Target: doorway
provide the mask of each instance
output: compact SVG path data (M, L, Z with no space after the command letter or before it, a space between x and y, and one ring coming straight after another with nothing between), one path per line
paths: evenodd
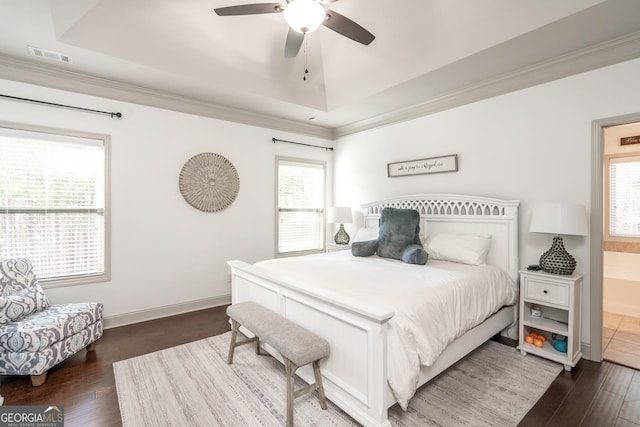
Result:
M592 183L591 246L591 359L597 361L604 359L640 370L640 238L640 164L640 114L626 116L593 122Z
M640 188L640 122L620 125L604 128L604 183L603 277L603 359L640 370L640 267Z

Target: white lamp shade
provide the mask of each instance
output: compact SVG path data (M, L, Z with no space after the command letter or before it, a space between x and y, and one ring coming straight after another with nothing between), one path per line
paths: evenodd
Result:
M328 207L327 223L352 223L352 212L350 207Z
M314 0L294 0L287 4L283 14L286 21L292 29L300 33L310 33L316 30L324 21L326 17L326 13L324 8L321 4Z
M536 204L532 214L529 231L532 232L553 234L560 235L569 235L588 236L588 227L586 210L583 205L552 203L547 204Z

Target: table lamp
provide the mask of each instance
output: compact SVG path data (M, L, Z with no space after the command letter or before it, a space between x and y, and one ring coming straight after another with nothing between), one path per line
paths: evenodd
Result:
M574 257L565 250L563 240L561 235L569 235L588 236L588 230L587 217L585 207L581 205L555 203L553 204L539 204L534 206L529 232L555 234L551 248L546 252L542 254L539 261L540 267L543 271L554 274L565 275L571 275L575 271L576 263Z
M352 223L352 212L350 207L330 207L328 210L328 223L339 223L340 225L338 232L335 235L334 240L336 244L344 245L349 244L350 238L344 228L344 223Z

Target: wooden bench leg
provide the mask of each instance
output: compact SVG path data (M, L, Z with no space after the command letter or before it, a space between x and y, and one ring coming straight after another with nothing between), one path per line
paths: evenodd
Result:
M295 372L298 367L289 360L283 357L285 363L286 379L287 383L286 387L287 393L287 427L293 427L294 411L294 403L295 395L294 388L295 376Z
M95 351L97 343L97 340L86 346L86 351L89 352Z
M261 353L260 340L257 336L255 337L254 337L256 344L256 349L255 347L256 355L260 355Z
M321 374L319 364L319 360L313 361L313 368L318 396L322 410L326 410L327 408L326 398L324 392Z
M284 362L286 374L287 412L287 427L293 427L294 403L295 399L305 394L317 389L320 405L323 410L327 410L327 404L323 386L319 363L321 360L317 360L312 363L315 379L315 383L306 386L296 391L294 388L295 378L295 373L298 368L299 367L282 355Z
M232 332L227 363L232 365L234 353L236 345L237 334L239 326L239 323L231 318L232 326Z
M231 339L228 356L227 363L232 365L235 348L242 345L254 342L256 343L256 354L260 355L260 340L258 336L254 336L253 338L243 340L239 342L237 340L238 331L240 326L240 323L233 319L231 319L232 329Z

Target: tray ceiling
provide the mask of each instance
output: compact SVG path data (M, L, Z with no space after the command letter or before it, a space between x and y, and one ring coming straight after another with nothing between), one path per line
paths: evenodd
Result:
M281 127L290 122L344 134L394 119L393 116L426 113L424 106L445 99L456 105L452 95L475 89L465 102L492 95L477 90L488 82L494 85L503 78L532 74L524 81L500 86L498 93L639 56L640 4L637 0L406 0L395 2L376 0L341 0L330 4L330 8L362 25L377 37L369 46L360 45L324 27L309 35L297 58L284 58L283 49L288 27L281 14L219 17L212 8L247 3L237 0L53 0L36 2L10 1L0 2L0 73L0 77L21 80L14 68L34 64L27 76L49 68L58 72L49 85L61 78L93 77L92 84L118 87L122 93L130 86L155 95L159 94L224 111L242 121L243 112L249 123L252 117L271 118ZM65 64L29 56L28 45L69 55L74 62ZM631 46L623 54L603 56L608 44L619 40ZM555 71L533 77L534 70L547 67ZM589 62L584 59L595 52L601 55ZM558 62L570 64L558 69ZM111 97L121 98L116 90ZM569 61L578 56L582 62ZM148 98L141 103L153 104ZM309 72L303 81L305 67Z

